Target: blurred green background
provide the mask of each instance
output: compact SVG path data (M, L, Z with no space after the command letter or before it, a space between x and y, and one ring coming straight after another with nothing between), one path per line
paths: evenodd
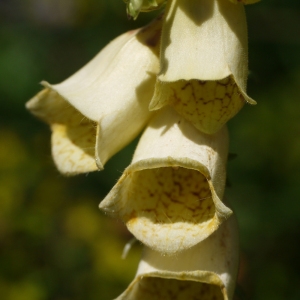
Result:
M0 209L0 299L11 300L41 300L112 299L121 293L133 278L140 255L141 245L135 245L125 261L121 259L122 248L132 238L121 222L103 215L98 209L98 205L129 163L136 143L134 142L108 162L104 171L67 178L59 174L52 161L50 151L50 131L48 126L31 116L24 108L24 103L42 88L38 84L42 79L56 84L69 76L91 59L105 44L124 31L141 26L150 20L155 14L141 15L137 21L128 21L125 12L125 4L120 0L0 0ZM255 299L259 300L300 299L300 198L300 4L298 0L283 1L275 0L266 0L258 4L246 7L249 24L249 56L250 62L249 93L259 104L254 107L246 106L229 124L231 138L230 151L238 156L228 164L228 177L230 185L226 191L239 220L241 241L241 266L236 299Z

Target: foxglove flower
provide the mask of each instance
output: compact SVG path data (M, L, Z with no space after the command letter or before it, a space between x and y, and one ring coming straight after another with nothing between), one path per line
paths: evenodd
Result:
M222 224L219 229L205 240L193 247L185 251L174 256L163 256L159 253L149 248L145 247L141 262L140 263L135 278L126 291L115 300L171 300L175 299L224 300L232 299L234 292L236 276L237 276L239 251L237 226L235 218L231 218Z
M44 89L27 103L27 107L36 115L51 125L52 132L52 153L58 169L64 174L74 174L102 169L107 160L128 143L147 125L137 147L130 165L107 196L99 205L102 210L123 220L130 232L146 246L135 278L128 288L117 300L135 300L202 299L232 300L238 265L238 248L236 222L231 210L223 201L226 177L226 167L228 152L228 136L226 124L246 103L256 104L246 93L247 67L247 32L243 5L257 2L252 0L124 0L127 5L127 13L135 19L141 11L152 11L167 3L165 15L144 28L123 34L108 45L89 63L75 74L60 84L52 85L43 81Z
M214 135L207 135L200 132L191 124L170 108L164 108L150 122L140 140L136 150L131 164L125 171L117 183L100 205L100 208L106 212L121 218L136 238L152 249L167 254L174 254L189 248L200 242L217 229L222 222L230 216L231 212L222 202L225 184L228 147L228 141L227 128L225 127Z
M158 53L162 19L159 18L144 28L126 33L117 38L105 47L93 60L72 76L60 84L52 85L46 82L42 82L45 88L27 103L27 108L34 114L50 124L53 132L52 137L52 151L55 163L61 172L69 175L102 169L108 159L133 139L142 129L149 120L153 113L148 110L149 103L153 94L155 82L155 77L159 69Z
M246 82L248 73L247 56L247 33L244 9L243 4L234 4L227 0L173 0L168 2L162 32L160 59L160 71L157 81L154 96L150 104L150 110L157 110L166 105L170 105L180 114L193 123L196 128L208 134L212 134L216 132L241 109L245 102L252 104L257 103L246 94Z

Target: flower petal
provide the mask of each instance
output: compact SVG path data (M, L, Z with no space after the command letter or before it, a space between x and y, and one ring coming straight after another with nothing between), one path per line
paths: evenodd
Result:
M195 127L206 133L211 134L217 131L242 108L245 102L252 104L257 103L246 94L246 84L248 73L247 50L247 32L245 16L243 5L239 4L235 5L226 0L175 0L169 2L163 26L160 58L161 68L156 85L154 96L150 104L150 110L157 110L169 103L180 114L193 123Z
M238 236L236 220L232 217L222 224L218 230L205 240L193 247L181 253L174 256L164 256L146 247L135 278L125 292L116 299L117 300L153 299L160 300L193 299L210 300L208 299L225 300L232 299L234 291L238 267Z
M54 102L53 97L47 99L49 89L56 92L57 97L66 101L66 106L72 106L74 111L79 111L82 116L78 121L79 127L83 117L97 123L96 147L95 154L98 168L102 169L108 159L135 138L149 120L152 114L148 109L149 103L153 94L155 82L155 77L159 69L158 52L162 18L158 18L149 25L141 29L126 33L117 38L107 46L89 63L75 74L60 84L54 85L44 82L42 84L47 88L42 97L38 96L39 101ZM35 114L44 115L44 119L53 124L52 120L48 115L48 105L38 104L43 111ZM63 141L66 146L71 141ZM82 171L79 167L74 173ZM61 138L69 138L65 134ZM27 104L28 109L33 105ZM87 169L91 171L96 168ZM62 151L58 151L59 156Z
M227 128L223 129L215 135L210 136L203 134L197 130L187 121L178 115L174 110L168 108L163 110L153 119L141 138L133 158L132 164L126 169L122 177L100 205L100 208L109 213L119 215L135 237L151 248L163 253L175 253L191 247L204 239L217 229L220 224L232 213L221 201L223 196L225 184L228 141Z

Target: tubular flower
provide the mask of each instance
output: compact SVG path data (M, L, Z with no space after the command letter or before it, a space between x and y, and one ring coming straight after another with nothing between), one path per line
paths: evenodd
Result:
M211 135L216 132L241 109L245 102L252 104L257 103L246 94L246 82L248 73L247 50L247 30L243 4L234 4L227 0L173 0L168 2L163 24L160 57L160 70L156 83L155 92L150 104L150 110L156 110L166 105L170 105L181 115L191 122L197 129Z
M193 247L175 256L163 256L159 253L145 247L143 255L134 280L123 294L119 296L116 300L148 300L153 299L157 300L192 299L207 300L211 299L220 300L225 300L232 299L234 291L237 273L239 252L238 247L238 233L235 218L231 218L222 224L219 229L205 240Z
M189 248L200 242L214 232L224 220L230 216L231 212L221 201L224 192L226 172L226 165L228 149L228 141L227 128L224 128L214 135L207 135L200 132L189 122L170 108L162 110L153 118L140 139L131 164L108 195L100 204L100 208L107 212L121 217L135 237L151 248L165 254L174 254Z
M60 84L52 85L46 82L42 82L45 88L27 103L27 107L31 112L51 125L52 132L52 153L57 167L61 172L69 175L102 169L108 159L133 139L139 133L149 120L153 113L148 110L149 103L153 94L155 82L155 77L159 69L158 55L161 26L162 20L159 18L149 25L141 29L123 34L106 46L93 60L72 76Z

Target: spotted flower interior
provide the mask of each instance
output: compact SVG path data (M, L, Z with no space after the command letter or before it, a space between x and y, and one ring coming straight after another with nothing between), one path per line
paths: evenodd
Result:
M212 232L211 227L216 226L214 221L215 211L215 207L207 180L199 171L178 167L163 167L138 171L128 176L129 183L124 185L119 197L120 201L125 201L122 203L116 203L117 213L120 208L120 215L130 231L140 240L147 245L152 247L162 252L175 253L189 247L193 243L201 238L201 232L205 231Z
M187 281L175 279L164 279L153 277L145 277L139 283L140 287L136 295L136 299L140 299L151 300L155 299L160 300L184 300L188 299L199 300L223 300L224 297L219 286L204 283L200 283L193 281Z
M159 81L156 86L156 92L152 101L150 104L150 109L158 109L167 104L171 106L181 115L195 126L199 130L208 134L212 134L220 130L223 126L230 119L243 107L246 102L243 96L240 92L231 75L225 79L213 81L189 80L190 81L182 80L165 84Z

